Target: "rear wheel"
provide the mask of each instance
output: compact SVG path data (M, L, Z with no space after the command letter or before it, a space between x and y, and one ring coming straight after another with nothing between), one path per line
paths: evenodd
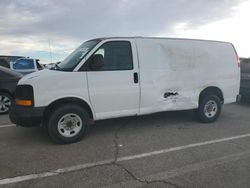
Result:
M222 103L219 97L215 95L205 95L200 101L199 107L196 111L197 116L200 121L204 123L211 123L217 120L221 112L222 104Z
M51 114L48 121L48 131L49 135L52 139L54 141L57 143L63 144L67 144L76 142L82 139L85 133L86 133L89 126L90 119L88 113L81 107L77 105L73 104L66 104L66 105L55 108Z
M9 112L9 109L11 105L13 100L12 96L8 95L10 94L0 92L0 114L4 114Z

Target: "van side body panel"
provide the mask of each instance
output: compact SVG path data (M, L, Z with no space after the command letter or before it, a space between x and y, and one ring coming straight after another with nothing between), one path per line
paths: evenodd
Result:
M193 40L194 48L194 60L197 64L200 63L205 64L199 68L196 73L198 78L201 80L208 80L204 86L209 85L218 87L222 91L225 104L229 103L236 102L236 98L239 93L240 79L240 69L237 63L237 56L234 48L232 44L228 43L220 42L202 42Z
M35 107L44 107L48 106L55 101L65 98L76 98L80 99L84 101L88 104L92 111L94 117L95 119L95 115L94 110L90 103L88 90L87 83L87 79L86 72L66 72L56 71L44 69L44 70L38 72L32 73L24 77L19 81L18 85L24 84L33 85Z
M95 110L96 120L121 117L138 115L140 98L139 83L134 83L134 73L138 73L138 62L135 43L133 39L116 39L111 40L104 40L98 45L101 46L110 42L129 42L131 49L132 55L132 59L133 67L128 70L116 70L94 71L87 71L87 79L90 98L90 102Z
M144 114L171 110L185 110L198 108L199 98L201 91L208 87L214 86L220 88L223 94L225 103L235 102L239 89L239 69L237 66L236 56L232 45L228 43L208 41L174 39L136 39L140 66L141 97L140 110L140 114Z

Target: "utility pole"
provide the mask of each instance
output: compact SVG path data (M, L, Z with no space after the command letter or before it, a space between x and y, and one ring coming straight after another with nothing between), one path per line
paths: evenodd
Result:
M52 64L52 51L51 44L51 40L49 40L49 44L50 54L50 58Z

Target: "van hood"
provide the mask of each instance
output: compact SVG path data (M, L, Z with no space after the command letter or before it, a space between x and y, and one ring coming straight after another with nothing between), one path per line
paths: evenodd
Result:
M51 77L55 77L53 76L64 74L64 72L52 70L47 69L43 69L43 70L35 72L29 74L24 76L18 83L19 84L26 84L30 82L33 82L34 80L41 79L50 79L52 82L53 80L53 79L51 80Z

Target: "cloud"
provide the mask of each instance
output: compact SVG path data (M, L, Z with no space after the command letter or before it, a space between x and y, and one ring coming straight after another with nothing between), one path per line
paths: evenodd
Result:
M233 16L237 11L233 8L241 2L241 0L220 0L222 1L212 0L208 1L204 0L168 0L136 0L132 1L126 0L95 0L89 1L85 0L46 0L42 1L38 0L11 0L9 1L0 1L1 10L0 25L0 40L10 41L15 40L23 41L27 46L31 45L33 49L37 49L29 42L38 43L37 50L41 50L41 46L48 45L48 40L52 40L55 43L62 46L66 43L71 47L82 42L87 39L95 37L112 36L156 36L160 33L172 33L178 22L180 27L188 26L193 28L198 27L207 23Z
M243 3L233 9L238 10L238 13L232 17L227 17L223 19L219 19L213 22L209 22L196 28L191 26L187 23L183 22L177 23L173 28L175 37L190 38L198 38L212 40L227 41L233 43L238 53L241 57L250 57L249 47L250 41L249 35L250 31L250 25L245 23L248 23L250 14L249 9L250 5L250 0ZM158 36L164 36L165 34L163 33Z
M228 0L221 1L213 0L209 1L201 0L194 0L191 2L188 0L167 1L163 0L143 0L129 1L105 0L101 1L97 0L88 1L76 0L69 1L65 0L59 1L45 1L21 0L19 1L11 1L1 5L4 11L1 17L1 29L0 33L4 35L8 34L18 34L22 35L29 34L42 34L47 33L53 35L62 35L73 36L79 38L86 38L94 36L113 35L153 35L159 32L163 29L167 30L173 26L176 22L187 22L195 26L216 20L234 13L231 9L238 4L239 0Z

